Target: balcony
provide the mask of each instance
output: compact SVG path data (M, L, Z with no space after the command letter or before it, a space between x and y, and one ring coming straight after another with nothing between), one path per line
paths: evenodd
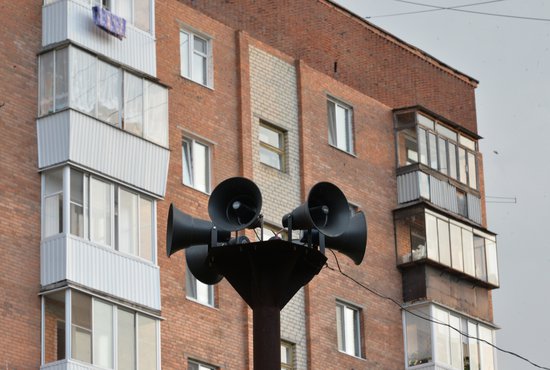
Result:
M93 21L90 2L83 0L60 0L56 1L49 1L44 5L42 13L42 47L68 40L107 57L119 63L130 67L151 76L156 76L156 48L154 35L139 28L128 22L126 28L126 37L122 40L113 37L96 26ZM149 29L153 22L149 20Z
M169 150L152 142L128 133L121 129L96 119L72 109L66 109L57 113L51 114L38 119L37 124L38 148L38 160L40 169L64 163L70 162L79 166L92 169L100 174L144 191L157 197L163 197L165 193L169 158Z
M41 244L41 283L43 287L66 280L109 295L156 310L160 310L160 274L158 266L134 256L128 255L72 235L61 234L44 239ZM70 370L75 367L62 367Z

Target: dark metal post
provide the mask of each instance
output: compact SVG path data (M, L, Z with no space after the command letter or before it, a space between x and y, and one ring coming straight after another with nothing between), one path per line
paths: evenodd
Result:
M280 338L280 311L278 307L268 306L258 306L253 309L253 344L254 370L279 370L281 365Z

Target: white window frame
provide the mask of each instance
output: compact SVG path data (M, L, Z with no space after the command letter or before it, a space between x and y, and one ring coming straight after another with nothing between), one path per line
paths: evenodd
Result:
M285 340L281 340L281 370L285 369L286 370L293 370L295 369L296 353L296 345L293 343ZM283 362L283 351L287 351L285 352L289 354L286 357L286 362Z
M209 364L203 363L205 362L195 360L193 359L189 359L188 362L188 368L191 369L191 367L190 365L196 366L196 369L199 370L218 370L219 368L215 366Z
M353 108L351 106L329 96L327 103L328 131L329 144L338 149L350 154L355 155L354 144ZM345 110L345 122L343 123L345 132L345 137L340 139L338 127L343 124L338 121L338 114L336 112L338 108ZM329 104L333 106L333 109L329 108Z
M279 128L264 121L260 121L259 128L259 132L262 128L274 133L278 136L279 142L279 147L274 146L267 142L261 140L261 135L259 135L259 141L260 151L263 149L277 155L279 162L279 167L274 166L269 163L262 161L260 156L260 162L267 166L275 169L281 172L286 172L286 134L285 130Z
M204 193L210 194L212 188L211 183L212 185L212 145L208 142L196 140L196 139L190 136L184 136L182 143L182 183L187 186ZM198 188L195 181L197 173L195 161L195 145L200 145L204 147L206 151L206 158L204 158L205 167L204 171L206 176L205 181L205 189ZM186 180L186 172L189 172L189 181ZM185 144L187 144L187 150L186 152Z
M362 346L363 342L361 326L362 316L362 312L361 308L339 300L336 300L336 307L337 313L336 317L338 350L341 352L355 357L362 358ZM346 339L351 339L354 341L351 347L346 343ZM350 312L353 315L351 324L348 320ZM353 331L350 335L347 329L351 327Z
M185 78L203 86L213 89L214 87L213 49L212 42L212 37L188 28L180 28L180 75ZM205 78L206 82L193 79L193 70L194 68L193 57L196 54L205 59L206 63L205 74L206 74ZM195 38L198 38L206 42L206 54L196 50L194 46ZM187 47L184 54L182 42L183 35L186 35L188 40ZM183 58L186 54L187 58Z
M210 307L215 308L215 294L214 285L205 284L198 280L191 272L188 267L186 270L186 298L190 300L201 304ZM206 290L206 299L203 299L198 295L199 289ZM191 293L192 288L197 296L193 296Z

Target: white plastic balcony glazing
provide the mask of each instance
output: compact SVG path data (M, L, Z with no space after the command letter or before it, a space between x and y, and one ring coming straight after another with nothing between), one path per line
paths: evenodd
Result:
M139 258L118 252L110 248L104 247L75 236L62 233L53 237L47 238L41 242L41 285L46 286L53 283L67 280L110 295L160 311L160 274L158 266Z
M37 123L39 168L41 169L68 162L91 169L100 174L112 178L159 197L163 197L165 193L169 156L169 150L165 148L74 110L68 109L52 114L38 119Z
M59 0L45 4L42 13L42 47L68 40L105 56L115 61L152 76L156 76L156 48L154 34L141 30L127 21L126 28L126 38L120 40L97 27L93 22L91 5L89 1L83 0Z

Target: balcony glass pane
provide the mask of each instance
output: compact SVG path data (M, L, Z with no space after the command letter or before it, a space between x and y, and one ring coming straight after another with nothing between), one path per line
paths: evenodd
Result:
M439 166L439 171L445 174L449 173L448 172L447 157L447 141L441 138L438 138L438 144Z
M419 188L420 196L424 198L429 200L430 198L430 182L429 178L430 178L428 174L419 171L418 173L417 171L419 178Z
M459 370L463 369L462 362L462 348L461 337L460 333L453 329L449 328L450 342L451 366L455 369ZM449 325L456 329L460 330L460 318L450 313L449 318Z
M154 260L153 259L153 202L144 198L140 198L140 207L139 205L140 213L139 223L140 227L139 256L150 261Z
M487 280L487 275L485 253L485 238L475 235L474 236L474 246L475 268L475 276L479 279L485 281Z
M454 141L457 142L458 139L457 134L456 132L440 124L436 124L436 125L435 129L438 134Z
M476 159L474 154L470 152L468 152L468 170L469 186L472 188L477 189L477 172L476 174L477 168L476 163Z
M436 137L433 133L428 133L429 145L429 159L430 167L436 170L438 169L438 159L437 142Z
M417 316L416 316L409 312L405 312L407 345L406 349L407 353L407 363L409 367L428 363L432 361L432 343L430 322ZM409 310L409 311L424 317L429 317L429 315L426 311L426 309Z
M467 174L466 155L466 151L462 148L458 148L458 153L459 173L459 179L462 183L467 184Z
M98 300L94 300L93 307L94 307L93 312L93 364L106 368L113 368L113 309L112 305L102 302Z
M119 192L118 228L119 242L118 249L122 252L134 255L138 255L138 197L136 194L120 189Z
M62 290L45 296L44 327L44 337L42 341L44 347L45 363L48 363L65 359L65 336L65 290Z
M429 258L435 261L439 261L438 243L437 224L437 218L430 214L426 214L426 228L427 246L428 258Z
M487 262L487 270L488 282L497 285L499 284L498 270L497 255L496 242L486 238L485 243Z
M71 60L70 67L70 99L72 107L82 112L95 117L96 115L97 89L97 58L76 48L70 48L70 56Z
M448 145L448 149L449 161L448 165L449 171L449 176L455 179L457 179L457 156L456 152L457 148L456 145L453 144L449 142Z
M470 364L469 370L480 370L479 351L479 340L473 339L478 337L478 325L472 322L468 322L468 335L473 338L469 338L469 366Z
M420 163L427 165L428 165L428 150L426 138L426 132L424 129L418 128L418 143L419 159Z
M99 119L118 126L120 118L120 98L122 95L121 87L122 89L122 74L120 69L101 61L98 61L99 71L99 86L98 117Z
M49 52L40 56L39 63L39 74L40 78L39 95L39 114L42 115L50 113L54 111L54 52Z
M84 237L84 205L83 174L82 172L71 169L70 174L70 182L71 186L70 191L70 230L71 234L81 237Z
M464 263L464 272L472 276L475 276L475 267L474 246L474 242L473 235L472 231L466 229L462 229L462 240Z
M480 339L487 342L480 341L479 343L480 353L480 366L482 370L495 370L494 352L493 347L486 343L486 342L493 344L493 331L487 328L482 325L478 325L479 335Z
M55 169L57 170L49 171L44 174L45 189L44 198L44 208L43 212L44 216L43 233L45 238L46 237L63 232L63 196L62 192L63 188L63 169Z
M139 28L147 32L151 31L151 0L134 0L134 25Z
M451 253L452 263L452 267L462 272L464 267L463 262L463 257L462 234L462 229L454 224L450 224Z
M397 132L398 146L398 166L404 166L418 162L418 149L416 133L416 129L412 128L407 128L409 129L404 129Z
M418 123L433 130L434 128L434 121L431 119L421 114L417 114L417 117Z
M438 219L437 223L438 233L439 255L439 259L440 263L451 266L450 238L449 233L449 222L439 219Z
M72 352L72 358L78 360L89 363L92 363L92 302L90 297L76 291L72 291L72 340L71 344Z
M135 326L134 313L126 311L127 310L118 309L118 334L117 342L118 364L118 369L123 370L131 370L135 369L135 359L136 355L135 340Z
M449 324L449 313L438 308L434 307L433 309L435 321L443 324L434 324L435 326L436 343L435 346L435 357L437 362L447 365L450 365L450 336L448 324Z
M146 81L145 84L147 101L145 107L145 117L146 121L145 132L145 138L163 146L168 146L168 94L167 89L159 85Z
M139 136L143 135L143 80L128 73L124 73L124 129Z
M139 365L138 370L157 370L157 333L155 320L139 314L137 315L138 321L138 363Z
M68 55L69 53L68 48L64 48L56 51L55 60L55 109L57 111L64 108L68 106L68 101L69 81L68 77L69 67Z
M90 182L90 237L91 241L106 245L112 245L111 240L112 219L111 218L111 185L91 177Z
M459 143L464 146L471 150L475 151L476 149L476 142L462 135L460 135L459 139Z

